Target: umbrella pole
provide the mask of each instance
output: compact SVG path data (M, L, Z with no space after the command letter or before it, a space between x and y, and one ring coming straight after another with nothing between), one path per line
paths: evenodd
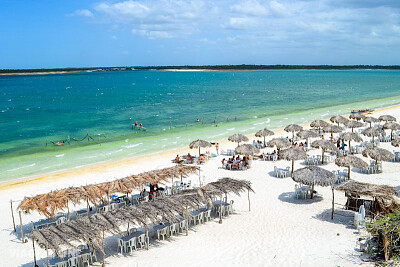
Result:
M348 168L348 179L350 179L350 165Z
M102 250L103 248L102 254L102 258L103 262L102 263L102 267L105 267L105 258L104 243L105 243L104 240L104 231L103 229L102 238Z
M351 141L349 139L349 154L351 154Z
M249 208L249 212L251 209L251 204L250 200L249 189L248 191L248 196Z
M11 210L12 219L13 223L14 232L16 232L16 229L14 216L13 211L12 200L10 200Z
M265 135L264 138L264 147L266 147Z
M24 240L24 236L22 222L22 218L21 211L19 211L20 226L21 237L21 241L24 243L25 243Z
M89 199L87 197L87 215L89 218L90 212Z
M36 257L35 246L35 242L33 237L32 240L33 250L34 260L34 264L36 267ZM34 229L32 226L32 233Z
M332 209L331 218L333 221L334 217L334 189L332 186Z
M185 220L186 228L185 226L186 230L186 236L188 236L188 229L189 223L188 219L189 221L188 210L187 206L185 207L186 211L185 216Z
M393 140L392 136L393 134L393 130L391 130L391 140Z
M314 189L314 185L312 185L311 195L311 199L313 199Z
M294 167L294 160L292 160L292 164L291 177L293 177Z
M220 216L219 223L222 224L222 196L221 194L220 201Z
M148 227L145 223L145 228L146 242L146 250L149 250L149 238Z
M199 158L200 156L200 145L199 147Z
M172 179L172 186L171 195L175 194L174 193L174 185L173 176Z
M68 199L66 205L67 203L67 218L69 222L70 219L70 211L69 210Z
M50 266L50 262L48 248L48 243L46 240L46 247L47 261L47 266Z
M129 235L130 226L128 221L127 230L127 235Z
M325 152L323 148L322 150L322 164L324 164L324 152Z

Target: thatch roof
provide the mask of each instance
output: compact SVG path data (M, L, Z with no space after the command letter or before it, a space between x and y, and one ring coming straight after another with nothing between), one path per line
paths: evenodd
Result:
M328 186L332 186L336 181L336 176L331 172L322 168L314 166L311 166L303 168L297 170L293 172L292 178L293 180L302 184L311 186L313 185Z
M281 151L280 154L281 158L285 159L286 160L300 160L308 158L306 153L302 148L298 147L291 147Z
M261 151L259 149L254 146L250 144L243 144L237 147L236 146L235 152L236 154L247 155L252 155L257 154Z
M245 135L237 133L237 134L232 135L228 137L228 140L232 142L238 142L236 143L245 142L249 141L249 140Z
M319 137L319 133L318 135L316 132L309 130L303 130L299 131L296 135L301 138L305 139L310 138L315 138Z
M335 160L335 164L340 167L346 167L348 168L352 167L360 169L370 166L365 161L355 156L351 155L347 155L345 156L338 156Z
M375 123L380 121L380 120L374 117L365 116L363 119L364 122L371 123Z
M274 132L266 128L262 129L258 131L257 132L255 135L257 137L262 137L274 135Z
M350 128L356 128L363 127L364 125L363 123L358 121L352 120L351 120L347 122L346 121L345 126L346 126Z
M332 116L330 119L331 122L341 124L345 124L348 120L348 119L340 115L335 115L337 116Z
M286 132L297 132L302 130L303 128L303 127L297 124L291 124L287 125L284 129Z
M396 118L394 116L390 115L381 115L378 119L381 121L385 121L387 122L392 121L396 121Z
M362 134L369 137L376 137L383 134L384 133L381 129L374 127L369 127L364 130L363 130Z
M178 219L177 215L184 215L188 208L197 208L197 206L208 204L213 196L220 196L226 193L231 193L239 194L247 190L254 192L249 181L243 180L237 180L229 178L224 178L209 184L204 189L188 190L184 193L171 196L160 196L148 202L143 202L137 205L127 206L101 214L96 214L89 217L81 217L59 225L39 230L34 230L30 235L42 248L47 247L59 255L63 247L75 247L77 243L85 243L104 253L102 249L102 231L114 234L121 234L120 227L129 223L146 226L151 223L157 224L165 220L172 223Z
M322 130L326 133L339 133L343 131L343 128L339 126L333 124L329 124L328 126L322 128Z
M400 145L400 138L399 138L392 140L391 144L393 145L391 146L399 147Z
M316 148L320 148L326 151L336 151L338 150L337 146L328 140L320 139L322 140L316 140L312 142L311 147Z
M44 215L49 218L54 217L58 210L59 211L67 208L68 202L70 203L77 204L87 200L95 205L102 203L106 203L106 196L116 193L129 193L134 189L138 189L148 183L155 184L166 182L169 178L177 178L186 177L195 172L200 168L194 166L176 165L177 166L142 173L108 182L97 184L87 185L79 187L71 187L42 194L31 197L25 197L18 207L21 211L28 213L32 211L36 211Z
M394 154L387 150L382 148L372 147L374 148L368 148L363 151L362 154L364 157L368 157L368 156L375 160L380 161L387 161L394 158Z
M387 122L383 125L383 129L398 130L400 129L400 124L392 122Z
M381 199L393 201L395 196L398 196L398 192L396 188L386 185L378 185L358 182L353 180L348 181L343 183L335 187L335 190L343 191L349 194L359 196L366 196L374 198L381 198Z
M366 116L360 113L354 113L350 114L349 118L352 119L354 119L358 121L361 120L363 120Z
M291 142L287 139L283 138L274 138L267 143L267 144L269 147L273 147L275 146L280 149L284 148L289 147L291 146Z
M207 142L208 141L200 140L199 139L190 143L189 148L194 149L192 148L207 147L211 147L211 143Z
M329 123L325 121L321 120L314 120L314 121L310 123L310 126L313 128L320 128L324 127L329 126Z
M352 132L347 132L345 133L344 133L340 135L340 139L342 139L346 141L350 141L361 142L364 140L357 134Z

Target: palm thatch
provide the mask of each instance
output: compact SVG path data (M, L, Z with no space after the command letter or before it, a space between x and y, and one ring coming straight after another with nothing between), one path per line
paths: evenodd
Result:
M345 126L352 129L352 133L354 131L354 127L355 128L363 127L364 125L364 124L358 121L351 120L349 121L346 123L345 122Z
M349 118L351 119L358 120L356 121L364 120L364 119L366 116L360 113L354 113L350 114Z
M394 116L390 115L382 115L378 118L380 121L391 122L396 121L396 118Z
M340 135L340 139L342 139L349 142L349 151L351 154L351 141L360 142L364 141L363 140L358 134L351 132L347 132Z
M390 160L394 158L394 154L387 150L382 148L372 147L374 148L368 148L363 151L362 154L365 157L369 157L377 161L386 161Z
M240 193L247 191L254 192L252 188L251 187L251 182L246 180L239 180L226 177L218 180L218 181L207 184L204 188L206 193L212 196L220 196L224 194L231 193L235 193L236 195L240 195Z
M335 115L337 116L332 116L330 119L331 122L333 123L337 123L338 127L339 125L340 124L345 124L348 120L348 119L340 115Z
M294 139L294 133L303 130L303 127L297 124L291 124L287 125L284 129L286 132L292 132L292 139Z
M373 139L372 141L374 142L374 138L379 136L383 134L384 133L381 129L374 127L369 127L365 129L362 133L364 135L368 137L372 137Z
M396 130L400 130L400 124L392 122L387 122L383 125L383 129L390 129L391 131L391 139L393 139L393 131Z
M266 146L265 136L266 138L266 136L270 136L274 135L274 132L266 128L265 128L263 129L262 129L258 131L257 132L255 135L257 137L263 137L264 139L264 146Z
M229 141L238 143L238 147L240 142L246 142L250 140L245 136L245 135L237 133L237 134L232 135L228 137L228 139Z
M79 187L71 187L42 194L31 197L25 197L17 208L26 213L36 211L48 218L54 217L57 212L67 208L69 203L78 204L84 201L88 201L95 205L102 203L108 203L107 199L114 193L130 193L135 189L139 189L148 183L153 184L163 183L172 178L180 178L187 177L191 174L195 173L199 168L194 166L176 165L177 166L142 173L137 175L126 177L112 181L98 184L87 185Z
M252 155L257 154L261 151L259 149L254 146L250 144L243 144L237 147L236 146L235 152L236 154L245 155Z
M322 168L314 166L310 166L308 167L302 168L295 171L294 172L292 176L292 179L296 182L307 185L312 186L312 191L311 198L313 197L314 187L315 185L326 186L332 186L336 181L336 176L331 172Z
M304 139L312 138L316 138L319 137L319 134L313 131L309 130L301 130L303 131L299 131L296 135L301 138Z
M370 127L372 127L372 123L375 123L380 121L380 120L374 117L367 117L367 116L363 118L363 121L369 123L370 125Z
M198 140L191 142L189 146L190 149L197 148L199 148L199 156L200 154L200 148L203 147L211 147L211 143L208 142L203 140L198 139Z
M331 134L335 133L339 133L343 131L343 128L339 126L331 124L330 124L327 126L322 128L322 130L326 133L330 132Z
M348 168L348 178L350 178L350 168L352 167L360 169L367 167L368 167L368 163L367 163L361 159L355 156L349 155L345 155L347 156L338 156L335 160L335 164L340 167L344 167Z
M307 154L306 153L302 148L298 147L290 147L290 148L283 150L280 153L281 158L286 159L284 160L292 161L292 173L293 175L294 167L294 161L297 160L302 160L307 158Z
M310 123L310 126L313 128L317 128L319 130L324 127L329 126L329 123L323 120L314 120L314 121Z
M324 164L324 155L325 151L335 151L339 150L337 148L334 144L327 140L321 139L322 140L317 140L313 142L312 142L311 146L315 148L321 148L322 150L322 164Z
M274 138L267 143L267 144L269 147L273 147L275 146L279 149L286 148L291 146L291 142L287 139L283 138Z
M393 139L391 143L393 145L391 146L399 147L400 145L400 138L395 138L397 139Z

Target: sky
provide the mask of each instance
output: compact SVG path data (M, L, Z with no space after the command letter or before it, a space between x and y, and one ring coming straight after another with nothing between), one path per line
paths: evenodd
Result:
M72 0L0 0L0 69L17 68L43 68L121 66L197 65L246 64L259 64L350 65L354 64L389 65L400 65L400 0L273 0L269 1L253 0L131 0L84 1Z

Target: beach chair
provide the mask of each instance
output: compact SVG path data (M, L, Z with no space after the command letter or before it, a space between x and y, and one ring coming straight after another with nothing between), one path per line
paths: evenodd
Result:
M68 267L79 267L78 264L78 258L76 257L72 257L68 259Z
M126 251L128 252L132 252L133 250L137 250L137 237L132 237L126 244Z
M66 222L67 220L65 217L61 217L57 219L56 224L57 225L59 225Z
M204 221L207 222L205 221L210 221L211 219L211 211L213 210L209 209L206 211L205 210L203 217L204 215Z
M97 262L97 256L95 251L93 249L90 253L90 263L93 264L95 262Z
M168 236L168 227L165 227L163 228L160 230L159 230L158 234L158 238L160 241L161 236L164 241Z
M180 219L179 225L179 229L178 227L179 231L179 232L183 232L186 228L186 221L187 220L183 219L181 221Z
M169 234L169 236L172 236L177 234L176 224L172 223L168 228Z
M358 231L358 233L360 233L360 229L365 228L366 224L365 217L365 209L364 205L361 205L359 209L359 212L354 215L354 222L353 222L356 227Z
M146 244L146 237L144 233L140 235L139 235L137 239L137 245L141 246L140 247L140 248L144 248Z
M90 265L90 254L83 254L79 256L79 260L80 266L85 267Z
M118 239L118 252L122 254L125 252L126 252L126 248L124 243L122 239Z

